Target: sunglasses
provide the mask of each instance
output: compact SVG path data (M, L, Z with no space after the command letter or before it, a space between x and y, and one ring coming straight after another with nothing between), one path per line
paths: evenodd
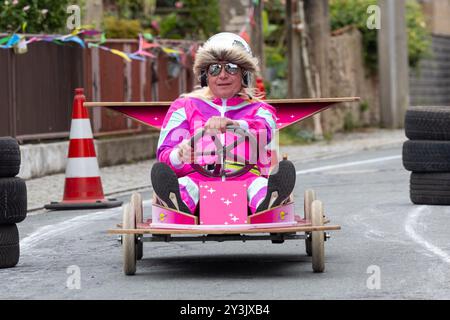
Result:
M223 67L225 70L228 74L232 75L236 75L239 71L239 66L233 63L220 64L216 63L217 64L212 64L208 67L208 71L209 75L214 76L218 76L221 72Z

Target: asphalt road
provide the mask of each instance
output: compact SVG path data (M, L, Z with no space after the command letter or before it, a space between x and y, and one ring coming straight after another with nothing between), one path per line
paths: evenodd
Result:
M282 244L273 244L268 241L232 242L144 243L144 260L138 262L136 276L125 276L122 272L122 252L116 236L108 235L106 230L115 226L121 219L121 210L65 212L50 212L29 216L19 227L21 238L21 257L18 267L0 270L0 299L245 299L450 299L450 208L438 206L414 206L409 199L409 173L402 168L399 148L367 151L335 158L296 163L298 172L295 199L299 210L303 209L303 193L306 188L313 188L324 203L325 211L332 223L341 225L343 230L331 232L331 239L326 242L326 271L321 274L312 273L311 258L306 256L303 240L289 240ZM150 192L143 192L144 199L150 199ZM128 202L129 194L122 198ZM147 200L144 211L149 209Z

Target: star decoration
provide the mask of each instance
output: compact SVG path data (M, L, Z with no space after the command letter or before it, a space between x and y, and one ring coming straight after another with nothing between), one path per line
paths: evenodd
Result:
M206 190L212 194L214 192L215 192L217 191L212 188L208 189L210 190Z

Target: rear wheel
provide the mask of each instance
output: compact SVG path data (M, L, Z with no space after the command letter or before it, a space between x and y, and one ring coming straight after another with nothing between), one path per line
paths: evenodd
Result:
M136 238L135 234L123 234L122 240L123 252L123 260L124 264L123 267L125 275L134 275L136 271ZM123 220L123 229L135 229L136 226L135 213L132 206L129 204L124 205Z
M314 190L309 189L305 191L304 196L304 219L308 221L311 221L311 208L312 202L316 200L316 195ZM305 235L306 236L305 240L306 252L308 256L312 256L312 245L311 232L306 232Z
M324 257L324 243L325 237L324 231L312 231L311 239L312 241L312 263L313 271L319 273L323 272L325 268ZM323 226L323 206L321 201L315 200L312 204L311 216L312 220L312 227L319 226Z

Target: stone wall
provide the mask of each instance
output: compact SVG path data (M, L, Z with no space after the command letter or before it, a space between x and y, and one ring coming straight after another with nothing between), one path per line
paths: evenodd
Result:
M378 82L375 75L368 75L364 64L362 42L362 35L356 28L350 28L338 35L331 36L330 53L330 97L342 97L357 96L361 97L361 102L344 103L326 110L322 113L321 120L324 132L330 133L347 129L364 126L378 126L380 118L380 108L378 92Z

